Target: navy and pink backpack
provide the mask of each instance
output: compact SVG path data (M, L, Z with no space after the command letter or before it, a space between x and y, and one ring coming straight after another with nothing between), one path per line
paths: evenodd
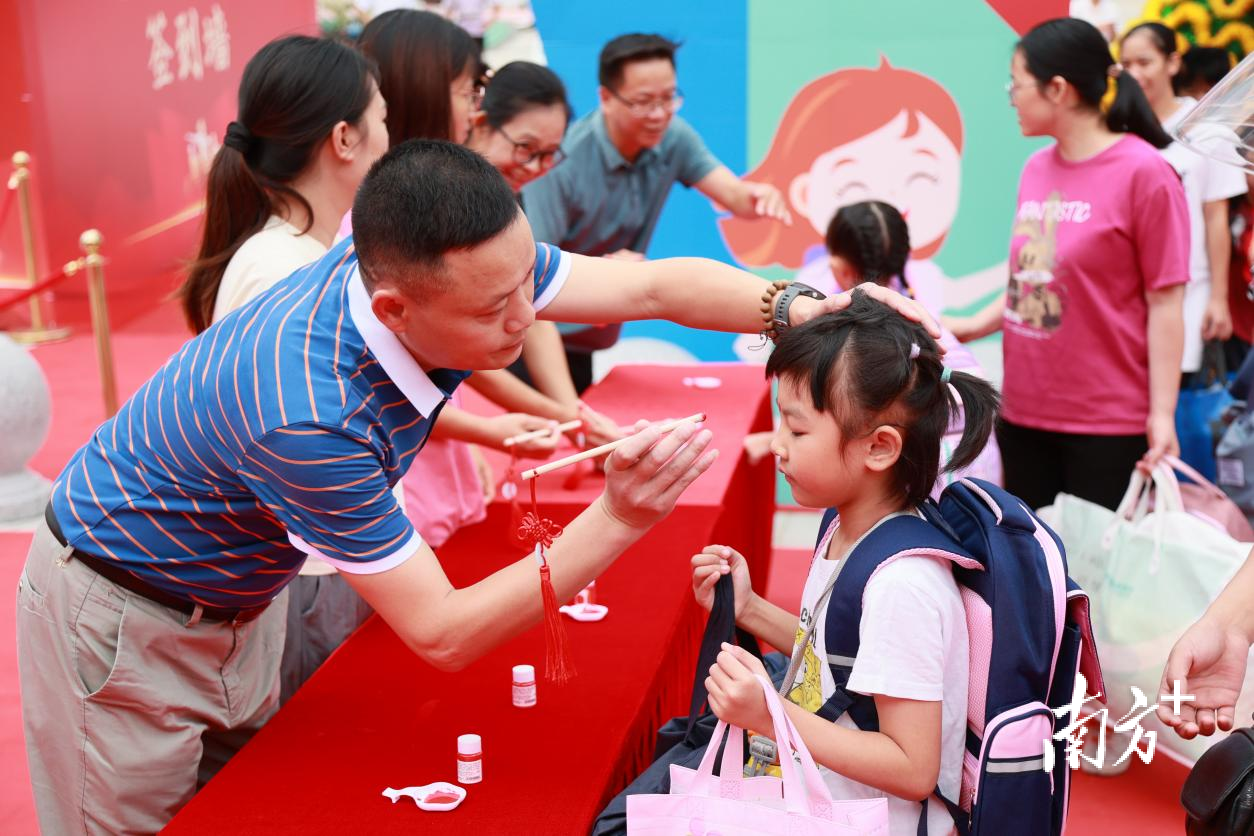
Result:
M1068 577L1064 550L1058 537L1018 499L984 480L964 479L947 487L936 504L930 501L921 509L926 519L909 515L894 516L871 531L846 559L830 595L823 628L828 661L837 689L817 714L833 721L845 713L863 731L879 729L873 698L845 689L858 651L863 590L881 565L906 556L931 556L949 560L963 600L969 635L969 684L967 741L960 798L945 799L937 788L929 803L945 803L963 836L1013 833L1017 836L1057 836L1065 829L1070 783L1065 741L1052 738L1072 721L1053 712L1071 704L1077 671L1086 677L1088 694L1105 694L1091 628L1087 595ZM828 510L820 530L820 543L835 520L835 510ZM919 836L926 834L927 801L919 825Z

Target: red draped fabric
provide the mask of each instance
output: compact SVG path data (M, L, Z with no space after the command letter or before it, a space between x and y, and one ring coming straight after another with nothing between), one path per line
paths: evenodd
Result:
M621 423L706 412L721 457L685 494L675 512L614 563L597 582L598 601L611 609L605 621L589 624L566 621L578 678L561 688L539 681L537 706L522 710L511 705L511 666L526 663L543 670L544 646L541 625L500 646L460 673L439 673L408 651L382 621L374 617L342 647L271 722L172 822L167 832L365 833L430 832L584 834L606 801L651 762L655 730L670 717L686 713L703 615L691 598L689 557L715 541L741 548L764 583L769 559L774 487L771 461L750 468L740 446L745 433L770 429L769 389L759 367L729 365L693 367L620 367L587 394L587 402ZM521 556L509 535L509 510L498 499L485 522L460 531L438 553L453 584L466 586ZM404 798L394 806L380 791L456 779L456 735L477 733L483 737L483 783L470 786L466 801L452 813L426 813ZM604 478L589 475L575 491L563 490L561 473L540 480L541 513L564 525L600 493ZM697 374L721 378L720 388L696 390L682 380ZM505 459L493 459L500 473Z

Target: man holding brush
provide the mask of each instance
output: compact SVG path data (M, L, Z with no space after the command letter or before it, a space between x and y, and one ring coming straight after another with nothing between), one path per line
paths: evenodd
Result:
M31 772L42 829L52 833L157 831L275 709L285 607L272 605L309 554L328 559L417 655L444 671L455 671L540 620L542 605L534 558L524 558L468 587L456 589L396 504L391 489L420 450L444 402L470 369L503 368L515 359L534 317L592 323L663 317L690 326L738 332L764 331L764 306L785 326L846 305L842 296L819 302L772 287L765 305L761 279L717 262L691 258L632 263L574 256L535 241L507 183L480 156L451 143L420 141L398 145L376 163L357 194L352 238L187 343L73 458L57 481L44 523L37 529L19 586L18 632L23 711ZM556 597L568 600L673 508L676 499L715 459L709 433L686 421L666 433L652 426L627 439L608 457L606 490L547 551ZM876 288L908 317L926 318L914 303Z

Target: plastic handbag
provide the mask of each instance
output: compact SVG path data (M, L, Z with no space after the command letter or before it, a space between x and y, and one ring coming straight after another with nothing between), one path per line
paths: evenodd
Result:
M763 657L756 638L735 626L733 581L730 575L724 575L715 585L714 600L703 636L694 676L689 716L672 718L659 729L653 763L626 788L612 799L593 823L591 836L621 836L626 832L627 798L642 793L667 793L671 787L672 766L676 764L689 767L699 764L709 743L718 719L707 709L708 693L704 684L710 668L721 651L721 643L734 640L763 661L771 675L782 680L788 665L788 658L779 653L770 653Z
M1135 706L1134 685L1151 704L1158 701L1160 679L1170 651L1184 631L1196 621L1244 562L1252 546L1237 541L1217 526L1189 513L1183 504L1178 484L1169 467L1161 463L1154 471L1151 484L1139 470L1133 474L1127 493L1116 512L1068 494L1059 494L1054 505L1039 514L1062 539L1068 559L1069 575L1090 593L1095 640L1101 648L1110 719L1116 721L1133 711L1143 729L1158 732L1157 746L1193 762L1222 736L1182 740L1157 720L1153 711L1139 716L1145 705ZM1236 709L1247 716L1254 711L1254 662L1248 667L1243 695ZM1152 511L1148 497L1151 487L1155 494Z
M782 777L743 777L743 730L718 722L710 745L696 771L673 765L670 794L634 795L627 800L627 836L683 836L687 834L718 834L724 836L776 833L794 836L889 836L887 798L833 801L815 762L785 711L781 698L767 679L758 676L774 726L774 738L783 753L792 750L796 757L780 757ZM714 775L717 745L727 735L719 776Z
M1167 465L1167 472L1174 480L1176 472L1183 475L1191 481L1177 484L1184 510L1194 516L1224 531L1239 542L1254 542L1254 531L1241 508L1219 487L1209 481L1183 461L1167 455L1162 461Z

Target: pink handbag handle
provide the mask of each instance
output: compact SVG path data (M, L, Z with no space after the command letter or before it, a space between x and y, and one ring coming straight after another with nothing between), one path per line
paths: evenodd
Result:
M758 675L758 680L763 688L774 727L774 737L779 753L784 800L788 811L830 820L834 818L832 797L818 768L782 704L781 698L769 681ZM741 796L735 786L742 782L743 750L742 730L719 720L698 769L693 794L707 794L719 743L729 734L722 758L719 783L721 795L737 798ZM794 749L801 762L803 776L797 776L796 765L791 754Z
M1184 475L1216 498L1223 499L1227 496L1222 489L1211 482L1184 461L1175 456L1167 455L1161 460L1175 471Z

